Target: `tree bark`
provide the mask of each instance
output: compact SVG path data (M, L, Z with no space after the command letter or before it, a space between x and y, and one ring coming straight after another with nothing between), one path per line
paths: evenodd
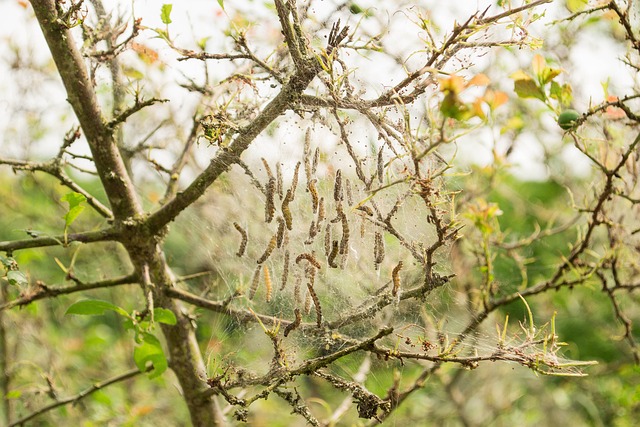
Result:
M56 0L32 0L31 3L67 93L68 99L79 121L90 148L97 171L114 214L114 227L120 231L118 239L125 247L140 278L143 267L147 265L153 286L153 297L155 306L171 310L178 318L175 326L162 325L170 359L170 365L177 377L194 426L215 426L223 423L222 414L213 399L203 397L202 391L206 389L204 364L192 326L177 302L165 296L162 289L173 286L170 272L158 243L158 237L165 230L158 230L154 233L145 233L142 226L144 213L118 148L114 132L105 122L83 59L67 26L59 20Z

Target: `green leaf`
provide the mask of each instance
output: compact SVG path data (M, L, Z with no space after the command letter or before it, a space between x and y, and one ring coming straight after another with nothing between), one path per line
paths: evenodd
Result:
M520 98L535 98L545 102L545 95L541 88L539 87L533 79L529 78L522 78L514 80L514 90Z
M224 12L225 9L224 4L224 0L217 0L218 3Z
M65 219L65 223L67 227L72 224L85 208L85 207L80 204L86 201L86 197L79 193L71 192L64 195L60 200L65 201L69 204L69 209L63 218Z
M170 16L172 9L172 4L163 4L161 8L161 19L163 23L167 25L171 23L172 23Z
M157 322L166 324L170 325L174 325L177 323L177 319L174 313L170 310L162 308L154 308L154 320Z
M573 13L583 10L588 3L588 0L566 0L566 5L567 9Z
M19 286L24 286L28 284L28 281L26 277L22 272L16 270L12 270L7 272L7 279L10 285Z
M128 316L128 313L122 308L107 301L99 300L83 300L75 303L70 306L65 313L67 315L71 314L80 315L101 315L108 311L114 311L124 316Z
M146 371L150 362L154 369L149 373L149 378L155 378L161 375L168 367L168 363L160 342L157 337L149 333L142 334L143 342L134 349L134 361L139 370L142 372Z

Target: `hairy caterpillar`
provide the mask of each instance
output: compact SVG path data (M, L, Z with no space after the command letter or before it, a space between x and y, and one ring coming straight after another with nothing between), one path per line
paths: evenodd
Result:
M252 301L257 291L258 286L260 281L260 274L262 266L263 265L259 264L254 272L249 292L249 297Z
M397 296L399 289L400 289L401 281L399 273L403 266L403 261L399 261L395 268L393 269L392 274L393 286L392 290L392 294L393 296Z
M242 257L246 249L247 244L248 240L247 232L236 222L233 223L233 224L235 228L241 235L241 239L240 246L237 253L235 254L239 257Z
M289 205L293 198L292 194L293 194L291 189L288 189L285 197L282 203L282 212L287 229L291 231L292 229L292 214Z
M308 239L304 241L304 244L309 245L313 243L314 238L317 234L317 228L315 222L315 220L312 220L310 224L309 231L309 235Z
M280 290L283 290L286 286L289 272L290 254L289 250L286 250L284 256L284 260L283 265L284 263L282 279Z
M331 228L330 224L326 224L325 231L324 240L324 244L325 254L328 256L331 250Z
M275 203L274 199L276 182L274 177L270 177L267 183L266 188L266 192L265 215L265 222L270 223L274 217L275 211Z
M295 308L294 310L295 320L285 327L284 332L284 337L287 337L289 334L291 332L300 326L302 318L301 315L299 308Z
M332 243L332 247L329 255L328 256L328 262L330 267L333 268L338 268L338 266L335 262L335 259L338 253L339 247L339 243L337 240L333 240Z
M378 151L377 162L377 174L378 180L381 184L382 183L384 178L384 165L383 150L384 146L381 146L380 150Z
M315 183L316 185L316 179L313 179L308 182L308 189L311 195L312 201L312 209L315 214L318 210L319 198L317 189Z
M274 176L268 163L265 158L261 158L262 161L269 179L274 177Z
M369 207L365 205L360 205L362 206L357 206L356 209L361 211L365 213L366 215L371 217L374 214L372 209Z
M318 328L320 328L322 323L322 310L321 308L319 299L311 283L307 284L307 288L312 299L315 307L316 315L316 323Z
M281 249L284 240L285 228L285 221L280 217L278 217L277 220L278 222L278 226L276 234L277 238L276 237L277 243L277 247Z
M346 215L342 212L341 220L343 232L342 235L342 239L340 243L340 247L339 251L341 255L347 253L350 234L349 227Z
M350 180L347 178L345 182L346 191L347 201L348 205L351 206L353 205L353 198L351 184Z
M311 171L313 175L315 175L319 161L319 148L316 148L314 152L314 154Z
M257 261L258 264L261 264L268 259L274 249L275 249L277 241L277 235L274 235L271 239L264 252L260 258Z
M336 217L329 222L334 223L336 223L340 221L341 221L342 217L345 216L343 208L341 203L337 203L336 206Z
M374 259L375 269L378 270L380 265L383 261L385 256L385 252L384 241L381 233L377 232L375 233L374 250Z
M280 200L282 200L283 196L283 180L281 164L279 161L276 165L276 192L278 195Z
M299 264L300 261L304 259L306 260L312 265L316 268L319 269L321 268L321 265L313 254L307 253L302 253L297 256L296 260L296 264Z
M268 266L265 266L264 271L264 276L266 293L265 298L267 303L271 302L272 294L272 283L270 274Z
M343 195L342 178L342 174L340 169L338 169L336 173L334 189L334 200L338 202L343 200Z
M309 281L312 287L315 283L315 279L316 269L312 266L307 266L307 268L305 270L305 276Z
M297 188L298 183L298 179L300 164L302 163L298 162L297 163L295 167L290 190L291 192L291 199L292 201L295 196L295 192Z

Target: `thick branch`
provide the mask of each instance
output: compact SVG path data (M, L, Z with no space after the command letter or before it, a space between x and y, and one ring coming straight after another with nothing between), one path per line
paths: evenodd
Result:
M66 90L68 99L78 119L89 144L98 173L116 218L121 219L134 216L142 211L133 186L127 173L113 136L113 132L105 123L81 54L69 29L58 20L57 4L56 0L32 0L31 3Z
M67 244L74 242L88 243L106 241L116 241L120 233L114 228L108 228L101 230L69 234L65 237L65 235L36 237L36 238L12 241L8 241L0 242L0 251L9 252L16 250L45 247L50 246L64 245L65 239Z

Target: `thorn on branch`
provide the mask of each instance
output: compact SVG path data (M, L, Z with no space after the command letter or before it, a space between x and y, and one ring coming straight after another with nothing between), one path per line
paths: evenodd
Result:
M158 102L162 103L170 101L168 99L164 99L152 98L148 100L141 101L136 94L134 106L126 110L107 123L107 128L112 130L118 125L124 122L131 116L144 108L152 105Z

